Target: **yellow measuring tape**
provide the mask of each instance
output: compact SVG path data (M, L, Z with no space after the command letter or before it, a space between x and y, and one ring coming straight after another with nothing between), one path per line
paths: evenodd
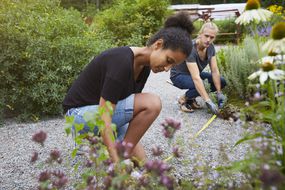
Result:
M214 114L207 122L195 135L193 140L198 137L201 132L206 129L217 116L217 115ZM163 160L166 162L170 160L175 156L172 155L167 158Z
M206 129L217 116L217 115L214 114L208 121L201 129L202 130L200 130L195 134L194 139L198 137L201 132Z

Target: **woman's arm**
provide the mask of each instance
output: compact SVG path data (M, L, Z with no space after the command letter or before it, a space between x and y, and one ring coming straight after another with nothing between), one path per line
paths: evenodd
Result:
M103 107L106 110L102 116L102 119L105 123L105 127L101 133L103 139L103 143L106 145L110 156L113 162L116 163L120 160L119 159L115 145L115 142L112 140L114 136L114 134L111 127L112 119L111 115L108 113L110 113L108 108L106 104L106 100L102 97L100 98L99 107ZM114 104L112 104L112 107L114 111L116 105Z
M221 92L221 84L220 73L217 65L217 61L215 56L214 56L211 58L210 67L212 75L212 78L217 91L217 92Z
M193 62L186 62L187 67L190 73L194 83L196 89L202 98L206 101L210 99L208 94L203 83L202 79L201 79L199 70L197 64Z

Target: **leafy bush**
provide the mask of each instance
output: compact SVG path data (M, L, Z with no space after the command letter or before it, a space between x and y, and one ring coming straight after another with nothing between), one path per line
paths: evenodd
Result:
M78 73L91 57L99 53L102 49L106 49L110 43L100 39L100 41L94 33L89 32L89 28L84 23L79 12L72 9L66 10L60 7L58 0L46 1L35 0L15 1L5 0L1 2L0 11L0 39L1 43L0 48L0 78L1 82L0 89L2 93L2 104L14 114L25 116L32 116L35 120L40 114L50 115L59 114L61 111L61 103L68 87Z
M105 34L106 38L113 39L114 43L119 46L124 45L144 45L149 36L158 30L161 26L165 17L170 13L167 8L168 8L169 4L167 1L159 0L142 0L138 1L128 0L117 0L112 7L101 12L95 17L95 21L94 26L96 31L99 33Z
M217 57L221 73L225 78L228 84L226 88L229 95L233 95L238 96L241 98L247 98L250 94L249 83L248 76L258 68L257 64L257 60L261 57L262 53L260 51L260 47L258 41L251 37L246 37L243 42L243 43L238 46L229 45L225 48L221 50L217 53Z

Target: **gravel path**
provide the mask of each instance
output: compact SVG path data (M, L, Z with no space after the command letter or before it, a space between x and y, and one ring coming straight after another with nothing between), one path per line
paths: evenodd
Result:
M178 160L171 160L170 162L174 167L175 175L179 178L185 178L193 180L201 177L201 171L197 170L197 165L206 165L214 167L225 162L220 153L221 146L229 160L235 160L243 158L248 148L244 145L233 148L234 143L241 138L246 130L234 123L217 118L213 121L209 127L205 130L193 142L193 135L200 130L205 123L213 116L204 109L197 110L193 113L184 113L180 111L177 102L177 97L185 92L167 83L169 73L162 73L158 74L151 74L144 90L146 92L151 92L157 94L161 97L163 106L161 114L144 136L142 142L145 146L149 157L151 157L150 151L153 146L161 146L165 152L163 159L170 155L171 147L162 134L162 128L160 125L166 117L170 117L174 118L182 122L182 129L177 132L175 139L176 143L182 144L183 152L183 157ZM40 154L40 158L47 158L48 150L58 147L62 152L63 157L69 158L72 147L72 141L71 137L66 137L64 130L64 118L55 118L35 123L17 123L13 121L5 121L4 125L0 130L0 190L7 190L36 189L36 175L40 172L39 165L33 165L29 163L33 150L41 150ZM48 133L48 137L44 148L43 148L31 141L32 134L41 128ZM72 171L72 167L63 168L70 173ZM70 165L68 158L63 163ZM215 173L211 173L211 177L215 177ZM189 160L185 163L183 160Z

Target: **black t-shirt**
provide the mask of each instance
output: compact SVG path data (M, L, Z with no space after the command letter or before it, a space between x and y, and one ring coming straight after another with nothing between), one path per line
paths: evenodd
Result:
M131 94L141 92L145 84L150 72L150 67L144 67L136 81L134 79L134 71L133 67L134 63L134 55L132 50L128 47L119 47L111 49L105 51L98 56L93 59L85 68L81 73L77 79L72 85L67 94L63 102L63 108L65 112L69 109L89 105L98 105L99 103L100 97L115 104L119 101L127 97Z
M186 62L191 62L189 63L197 64L200 74L204 69L210 62L212 57L215 56L215 48L213 44L210 44L206 51L206 56L205 60L201 60L198 53L197 48L196 40L193 40L193 48L190 55L187 58L183 63L176 66L171 69L170 76L173 77L177 75L178 74L190 74L189 70L186 64Z

